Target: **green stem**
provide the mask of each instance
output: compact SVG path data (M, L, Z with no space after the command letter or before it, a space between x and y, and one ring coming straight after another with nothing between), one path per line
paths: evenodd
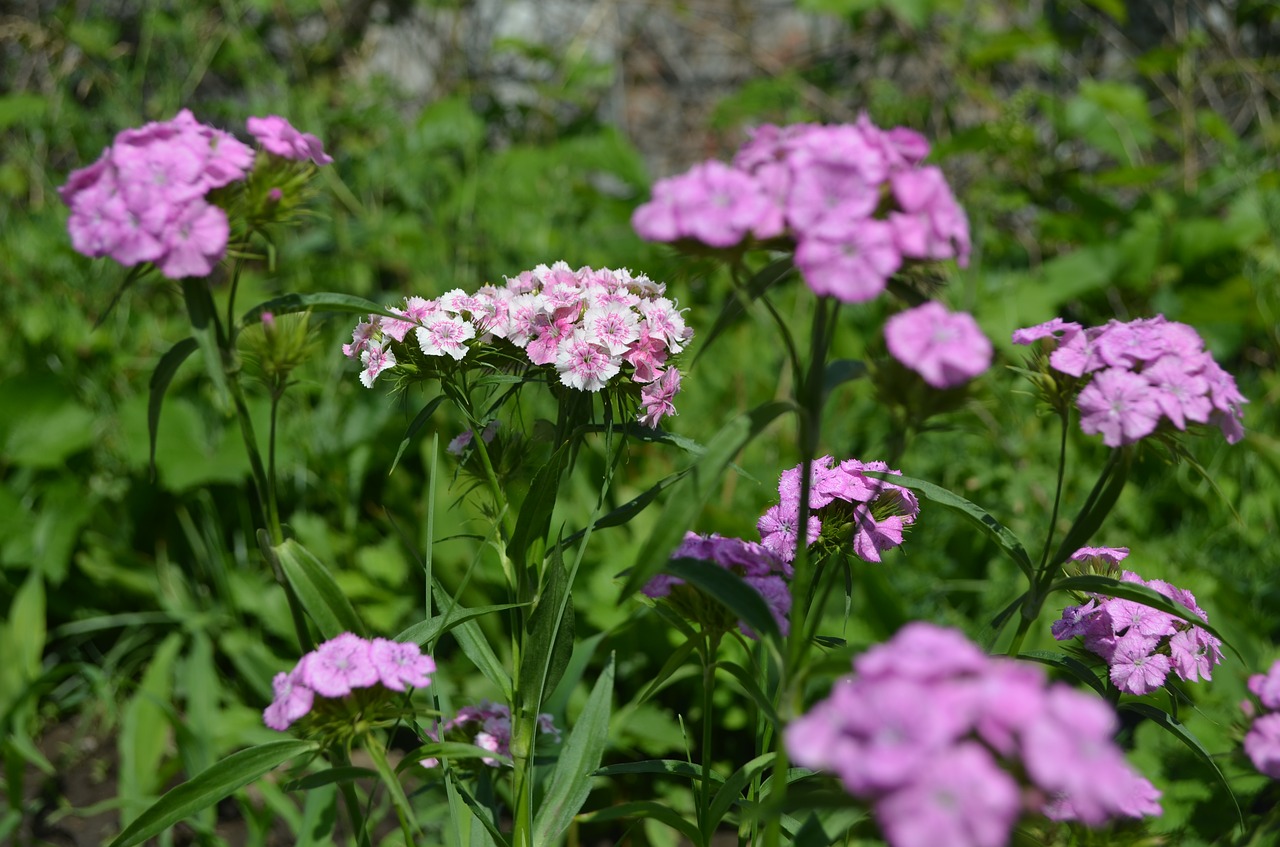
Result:
M708 634L703 646L703 680L702 741L700 753L702 761L702 778L700 788L700 801L697 814L704 847L710 843L715 822L705 819L711 803L711 774L713 758L712 754L714 694L716 660L722 633Z
M403 790L386 756L385 748L379 739L371 733L364 736L365 740L364 746L392 800L405 842L406 847L412 847L416 842L411 821L412 811Z
M367 828L366 818L360 807L360 802L353 781L343 781L340 785L340 791L348 811L352 829L356 837L358 847L370 847L370 838ZM332 754L336 766L343 767L350 765L350 758L346 751L340 749Z
M1068 410L1063 406L1059 415L1061 425L1060 448L1055 496L1038 572L1043 572L1047 566L1060 507L1065 475L1068 434Z

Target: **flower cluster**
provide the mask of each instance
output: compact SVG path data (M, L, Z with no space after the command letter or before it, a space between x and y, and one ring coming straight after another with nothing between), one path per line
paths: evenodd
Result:
M431 741L451 740L469 743L505 758L510 758L511 724L510 708L506 705L483 700L478 705L462 707L455 717L424 731ZM556 741L560 741L560 732L554 725L552 715L539 714L538 723L540 733L552 735ZM439 766L438 758L424 758L419 763L427 769ZM487 766L496 767L499 763L498 758L482 757L481 761Z
M208 200L209 192L244 180L254 164L254 150L226 132L198 122L189 110L183 110L172 119L121 132L93 165L73 172L58 192L71 211L68 227L74 250L92 258L109 256L126 267L150 261L169 279L208 275L225 254L231 228L225 211ZM303 139L313 161L320 164L330 161L317 138L297 133L283 118L249 118L250 130L272 152L279 152L278 138L298 137Z
M758 592L768 607L782 634L789 633L788 617L792 600L788 584L783 577L792 575L792 568L759 543L713 534L705 536L690 532L672 555L671 559L690 558L711 562L736 574ZM666 598L690 619L714 628L727 628L732 625L719 604L704 597L678 577L661 574L652 579L641 591L650 598ZM744 622L738 621L739 630L753 639L758 636Z
M562 386L596 393L622 372L640 387L641 423L655 428L663 417L676 414L673 401L680 388L680 372L668 358L683 351L693 334L676 303L664 296L665 286L624 269L571 268L561 261L507 279L502 287L487 285L470 295L457 288L433 300L408 296L402 308L389 308L398 318L371 315L354 329L352 343L343 346L343 354L362 363L361 380L366 387L397 364L396 344L404 344L411 331L422 355L462 360L474 345L504 340L522 350L532 365L553 367Z
M1061 684L1048 684L1040 668L1011 660L989 657L958 632L917 621L854 660L855 674L836 682L829 696L785 729L785 745L794 762L802 766L836 773L847 791L872 803L877 820L891 847L999 847L1006 844L1017 820L1025 814L1099 825L1112 818L1159 814L1158 791L1129 765L1112 737L1118 726L1114 713L1104 702Z
M811 289L849 303L874 299L906 260L956 259L966 266L970 250L968 222L939 168L920 165L929 152L929 142L916 132L900 127L884 132L863 115L856 124L761 126L736 154L732 166L708 160L677 176L656 182L652 199L634 212L632 224L641 237L654 241L692 240L716 248L731 248L748 238L767 240L786 237L795 243L795 261Z
M920 374L924 381L935 388L946 389L961 385L987 370L992 360L993 349L990 341L981 331L973 317L967 313L952 313L939 303L931 301L892 316L885 324L884 331L887 347L891 355L904 366Z
M1171 671L1184 681L1209 680L1213 666L1221 661L1221 642L1207 631L1180 618L1134 601L1094 594L1086 603L1065 608L1061 618L1052 624L1052 634L1059 641L1079 636L1086 648L1106 661L1110 668L1110 679L1118 690L1137 695L1147 694L1160 688ZM1188 609L1205 622L1209 620L1191 592L1158 580L1145 581L1131 571L1124 571L1120 577L1122 581L1146 586ZM1083 548L1071 557L1078 562L1097 557L1116 562L1128 555L1127 548Z
M401 693L409 687L425 687L431 683L429 675L437 669L432 657L422 654L418 645L377 638L370 641L350 633L343 633L321 644L301 658L291 671L278 673L273 681L275 698L263 713L264 722L269 728L282 731L312 711L316 696L333 699L343 698L358 690L378 686Z
M1185 430L1188 423L1218 425L1229 443L1236 443L1243 437L1242 406L1246 401L1232 376L1221 368L1204 348L1203 340L1191 326L1157 317L1121 322L1114 320L1103 326L1086 328L1058 319L1013 332L1013 342L1026 345L1048 337L1056 343L1048 359L1050 368L1064 375L1090 378L1077 397L1083 431L1089 434L1101 433L1105 444L1112 447L1133 443L1154 432L1164 419L1178 430Z
M881 562L881 552L902 545L905 529L913 524L919 511L918 500L909 489L866 475L867 471L901 475L901 471L888 468L886 463L878 461L864 463L853 459L834 464L831 455L813 461L806 545L811 545L824 533L836 543L844 543L851 534L854 553L868 562ZM786 562L792 561L796 553L803 464L782 473L779 484L780 504L767 510L757 523L763 546Z
M1254 674L1248 680L1248 689L1258 700L1265 713L1255 719L1243 742L1244 749L1258 771L1274 779L1280 779L1280 659L1274 663L1266 674ZM1246 711L1251 717L1256 713L1252 703L1246 701Z

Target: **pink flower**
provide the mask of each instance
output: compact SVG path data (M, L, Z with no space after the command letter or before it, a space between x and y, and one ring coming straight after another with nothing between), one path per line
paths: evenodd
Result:
M1270 713L1256 719L1244 739L1243 748L1258 771L1274 779L1280 779L1280 713Z
M202 200L196 200L186 206L171 226L167 252L155 263L165 276L173 279L191 276L207 276L225 253L230 231L226 213L220 208L207 204Z
M867 220L854 230L847 239L830 240L819 237L807 237L799 240L794 259L807 285L817 294L832 296L844 302L863 302L873 299L883 291L889 277L901 267L903 257L893 242L893 233L888 224L874 220Z
M393 351L389 347L377 346L367 346L360 354L360 359L363 366L360 376L361 383L367 388L371 388L374 382L381 373L396 366L397 361Z
M309 713L313 705L315 693L303 683L299 672L296 668L289 673L279 672L273 680L274 700L264 711L263 716L265 726L278 731L285 731L295 721Z
M344 697L354 689L368 687L380 681L379 671L372 659L369 642L351 633L343 633L321 644L300 662L302 682L318 694L327 697Z
M431 681L428 675L436 670L436 665L432 657L422 654L418 645L411 643L394 642L387 639L379 638L372 641L369 649L370 659L383 686L396 691L404 691L407 686L419 688L428 686Z
M1276 660L1266 674L1256 674L1249 677L1248 682L1248 690L1257 697L1264 708L1271 710L1280 710L1280 660Z
M889 352L906 367L917 372L930 385L940 390L955 387L984 372L991 365L992 346L971 315L964 313L951 313L941 304L931 301L914 308L898 313L886 322L884 332Z
M644 411L637 419L647 427L656 429L662 418L677 414L673 401L680 390L681 376L678 369L668 367L658 379L645 385L641 391L641 406Z
M966 742L955 746L938 756L932 767L923 770L918 779L876 801L875 811L887 841L894 847L1003 847L1021 811L1021 795L1016 781L997 765L990 753L978 743Z
M1092 381L1081 392L1077 400L1081 415L1081 429L1088 434L1102 434L1104 445L1115 447L1135 442L1155 430L1161 412L1154 398L1154 392L1149 383L1139 375L1123 370L1112 368L1096 374Z
M247 129L259 142L267 152L288 159L299 161L311 161L317 165L326 165L332 163L333 159L324 153L322 142L315 135L299 132L284 118L273 114L263 117L250 117L247 122Z
M476 335L475 327L471 323L460 317L438 313L425 318L422 324L414 332L423 353L430 356L447 355L456 360L461 360L467 354L468 348L465 342Z
M621 368L621 359L610 355L607 349L594 343L590 335L583 331L576 331L563 341L557 352L555 364L562 385L585 391L596 392L603 388L612 377L618 374Z
M1110 679L1115 686L1122 691L1137 695L1147 694L1161 687L1171 668L1168 656L1153 653L1157 640L1136 632L1131 632L1116 641L1114 652L1110 660Z

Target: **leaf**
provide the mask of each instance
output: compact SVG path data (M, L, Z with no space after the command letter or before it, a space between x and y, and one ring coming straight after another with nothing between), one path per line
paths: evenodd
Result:
M1194 611L1146 586L1100 575L1091 574L1063 578L1054 581L1049 588L1050 592L1059 590L1101 594L1133 601L1179 618L1204 630L1219 639L1239 656L1238 651L1228 643L1221 633L1204 620L1197 616Z
M1240 806L1232 790L1229 782L1217 765L1213 757L1194 734L1172 716L1160 709L1145 703L1129 701L1118 704L1117 708L1147 717L1180 740L1204 763L1210 768L1233 801L1242 831L1246 826Z
M710 441L704 454L690 466L687 474L678 481L654 530L645 541L627 578L622 591L624 597L631 596L664 566L710 498L724 471L742 448L782 413L796 409L793 403L780 401L765 404L736 417L723 427Z
M535 475L520 509L507 551L517 572L522 572L530 563L529 550L535 543L544 542L549 531L552 515L558 495L561 476L568 453L569 443L561 445Z
M1062 563L1089 541L1110 512L1126 485L1133 454L1131 450L1125 448L1115 464L1110 477L1101 492L1093 491L1085 508L1076 518L1053 558L1048 564L1052 567ZM1092 496L1096 492L1096 498Z
M679 832L693 844L703 843L703 840L696 825L666 805L653 801L631 801L614 805L586 814L580 819L584 822L599 823L628 818L638 818L655 820Z
M286 782L281 785L282 790L287 792L300 791L307 791L327 785L344 783L377 776L377 771L368 768L352 766L339 766L330 768L308 775L299 779Z
M189 337L178 342L162 356L150 378L149 389L148 411L147 415L150 446L149 460L151 477L155 479L156 471L155 460L159 421L163 400L168 387L179 366L200 346L195 338Z
M770 699L761 688L759 682L754 675L738 664L731 662L718 662L715 669L724 671L734 678L741 688L753 701L768 720L773 724L776 732L781 725L781 721L773 704Z
M691 637L686 639L668 658L659 672L648 684L633 702L637 706L642 704L657 693L672 676L678 670L683 666L696 647L696 641Z
M223 410L230 407L230 394L222 359L215 309L207 279L199 277L185 277L181 282L184 299L193 330L193 336L203 354L207 373L212 381L219 404Z
M406 449L415 435L430 419L438 408L447 398L442 394L429 401L415 417L408 427L402 440L399 445L388 474L393 473Z
M702 560L683 557L669 560L663 569L666 573L681 578L724 605L759 636L765 636L781 641L781 633L768 605L758 591L745 583L741 577L718 565Z
M361 636L366 634L365 628L347 597L326 567L297 541L290 539L270 549L307 613L315 623L324 638L332 638L344 632L351 632Z
M1034 569L1031 560L1020 540L992 515L974 503L938 485L916 478L876 472L864 471L867 476L885 480L910 489L922 499L955 512L986 533L1019 567L1029 577L1033 577Z
M642 511L664 490L677 482L690 472L689 468L669 475L629 501L600 517L592 526L593 530L623 525ZM585 535L585 528L565 538L561 544L566 547L573 545Z
M572 655L574 620L570 589L560 547L556 545L552 550L537 601L527 623L518 682L519 699L525 711L537 714L541 709L543 696L558 683Z
M119 791L122 802L122 822L127 822L133 810L160 787L160 769L169 741L174 662L183 643L182 633L170 634L156 651L135 693L124 709L118 746L120 755Z
M500 689L505 700L511 701L512 695L512 680L503 663L499 660L476 622L472 620L459 625L452 629L451 633L462 651L477 669L491 682Z
M637 774L655 774L684 777L696 781L701 781L704 776L703 767L681 760L658 759L636 762L630 762L602 767L595 771L594 776L607 776ZM723 784L723 778L713 772L708 775L716 784Z
M864 361L849 359L839 359L827 364L824 376L824 394L828 394L838 386L864 377L869 372Z
M770 752L749 761L728 778L715 795L703 819L704 840L708 839L734 804L738 801L744 788L760 773L773 764L776 755Z
M354 295L326 292L306 294L290 293L264 302L246 312L240 322L242 327L258 323L263 313L269 312L276 316L310 310L338 312L365 315L374 314L394 318L402 317L395 314L375 302Z
M1033 650L1019 653L1017 658L1061 668L1092 688L1101 696L1107 697L1107 686L1089 666L1074 657L1061 653L1050 651Z
M695 366L702 356L719 336L745 314L747 305L760 297L774 285L780 283L795 269L790 257L783 257L767 265L755 274L743 287L732 292L725 301L718 316L708 332L704 335L701 345L691 365Z
M608 738L615 664L613 655L592 690L585 707L564 744L550 779L549 786L535 817L533 845L556 844L590 794L591 775L599 766Z
M393 640L406 643L410 642L425 646L457 626L487 615L529 605L528 603L508 603L474 607L450 606L448 612L411 625L395 636Z
M200 810L212 805L286 761L306 752L317 750L319 746L311 741L281 740L240 751L219 762L187 782L173 788L146 810L112 841L108 847L128 847L141 843Z
M492 759L504 766L510 766L511 758L475 745L462 742L443 741L427 743L405 755L397 769L401 771L408 767L416 766L419 761L424 758L471 759Z
M600 643L610 634L609 629L598 633L575 644L569 661L560 680L551 692L544 697L542 709L554 715L564 715L570 695L581 680L591 659Z

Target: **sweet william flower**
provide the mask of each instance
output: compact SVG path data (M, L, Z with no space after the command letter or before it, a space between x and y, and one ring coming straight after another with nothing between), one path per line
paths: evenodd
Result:
M301 666L303 682L315 692L326 697L343 697L356 688L368 687L379 681L379 672L372 659L368 642L351 633L344 633L321 644L311 653L305 656Z
M299 161L310 161L317 165L331 164L334 160L324 152L322 143L315 135L300 132L292 126L287 119L273 114L262 117L250 117L247 122L247 129L269 153L288 159Z
M304 684L296 667L293 671L278 673L273 680L274 699L264 712L264 724L270 728L279 731L285 731L290 725L310 712L314 702L315 692Z
M991 343L981 331L972 316L966 313L952 313L939 303L930 301L892 316L886 323L884 330L887 347L891 355L906 367L920 374L924 381L935 388L946 389L959 386L987 370L991 362L993 351Z
M1103 443L1112 448L1135 442L1154 431L1161 414L1150 383L1139 375L1123 370L1113 368L1098 373L1081 392L1077 400L1081 413L1081 429L1088 434L1103 434Z

